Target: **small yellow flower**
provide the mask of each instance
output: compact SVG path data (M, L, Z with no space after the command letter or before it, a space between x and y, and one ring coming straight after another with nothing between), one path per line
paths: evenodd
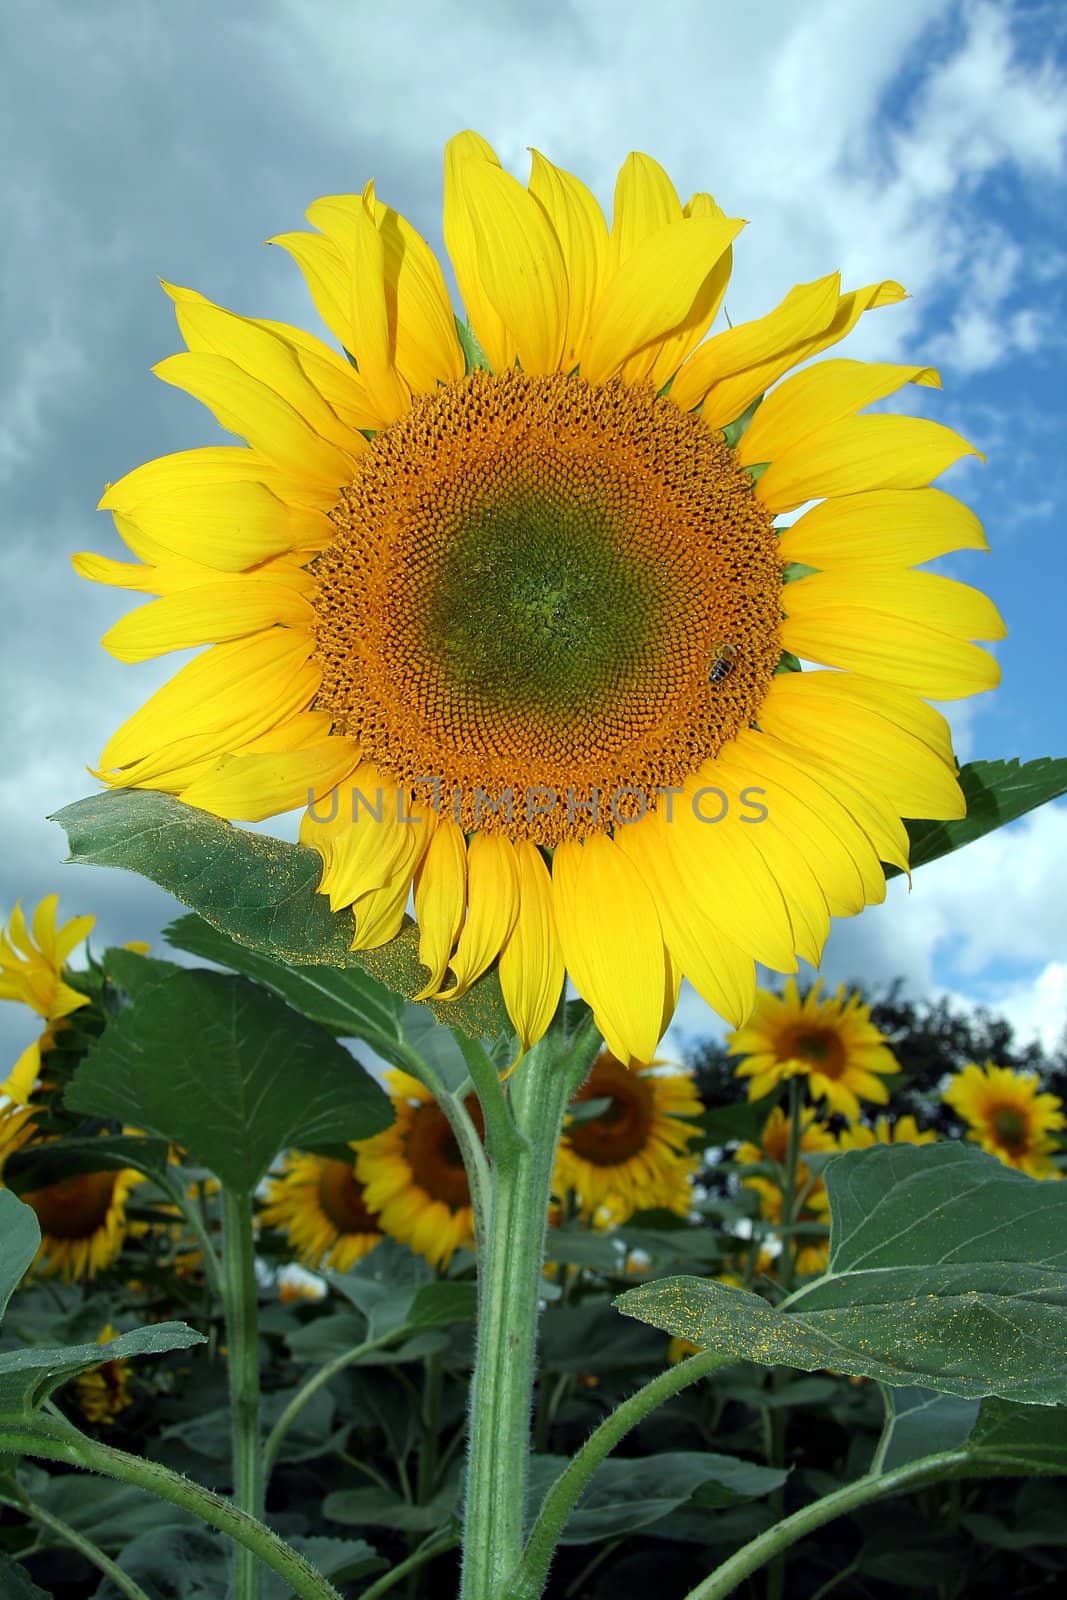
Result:
M670 1339L667 1354L667 1360L669 1364L673 1365L701 1351L702 1347L684 1336L675 1336Z
M905 1143L919 1145L936 1142L938 1135L936 1131L920 1129L914 1115L902 1115L891 1121L887 1115L879 1115L872 1126L857 1121L841 1131L837 1139L840 1150L866 1149L878 1144L900 1144Z
M970 1062L955 1076L942 1098L968 1125L967 1138L1010 1166L1035 1178L1059 1178L1063 1176L1050 1159L1059 1144L1050 1134L1067 1126L1062 1099L1048 1092L1039 1092L1039 1078L1036 1072L1019 1072L987 1062L984 1068Z
M118 1415L132 1404L129 1392L130 1364L124 1357L103 1362L100 1366L78 1376L75 1382L76 1402L88 1422L111 1427ZM97 1337L97 1343L103 1345L117 1337L117 1330L108 1322Z
M71 1013L90 1001L62 979L67 957L87 936L96 922L94 916L77 916L58 928L56 922L58 895L52 893L41 901L33 915L32 928L27 927L20 903L16 903L6 929L0 929L0 998L24 1003L48 1024L43 1034L22 1053L6 1080L0 1084L0 1093L19 1104L26 1105L40 1073L42 1053L52 1047L55 1033Z
M776 1084L798 1075L808 1078L813 1099L825 1097L831 1108L854 1120L859 1114L859 1099L886 1103L889 1094L880 1076L895 1073L900 1069L881 1032L870 1022L870 1009L855 992L847 997L843 985L832 1000L820 998L821 981L816 983L802 1000L794 979L789 978L781 996L760 989L750 1020L727 1038L729 1052L745 1058L735 1070L738 1077L750 1077L749 1098L755 1100L767 1094Z
M260 1221L283 1231L304 1267L346 1271L375 1248L383 1236L380 1220L368 1206L362 1184L357 1180L354 1163L313 1155L293 1152L284 1159L282 1174L269 1179L264 1204L259 1213Z
M445 1267L457 1249L474 1247L474 1221L467 1175L450 1124L428 1090L417 1079L395 1068L385 1073L397 1117L391 1127L356 1146L356 1170L367 1206L377 1214L381 1229L420 1254L436 1266ZM467 1109L481 1132L481 1111L473 1095L467 1100Z
M608 1100L608 1105L596 1117L571 1122L564 1131L557 1158L553 1189L559 1196L573 1190L584 1214L592 1217L596 1226L615 1226L640 1209L663 1208L685 1216L691 1205L691 1182L700 1158L687 1152L698 1131L689 1119L698 1116L703 1108L689 1073L663 1070L658 1065L630 1070L606 1051L599 1056L574 1100Z

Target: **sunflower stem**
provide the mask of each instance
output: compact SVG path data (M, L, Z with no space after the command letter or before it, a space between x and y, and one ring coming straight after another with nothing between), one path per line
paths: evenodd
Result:
M79 1553L87 1561L107 1577L127 1600L150 1600L143 1588L117 1565L103 1550L84 1534L27 1497L16 1498L0 1494L0 1503L20 1512Z
M86 1469L142 1489L191 1513L203 1522L228 1536L278 1574L300 1600L342 1600L337 1591L303 1556L281 1540L275 1533L216 1493L153 1461L124 1452L85 1436L67 1422L40 1416L20 1421L0 1421L0 1452L46 1459Z
M233 1494L235 1504L252 1518L261 1518L264 1492L264 1469L259 1426L258 1301L255 1271L252 1196L223 1188L223 1286L231 1419ZM245 1545L235 1550L234 1600L257 1600L259 1589L259 1566L254 1552Z
M515 1136L497 1141L491 1153L485 1224L479 1243L479 1294L478 1347L472 1384L469 1425L470 1444L465 1512L462 1600L503 1600L508 1580L522 1554L536 1339L549 1198L557 1148L567 1103L590 1066L599 1042L589 1019L566 1045L555 1028L530 1050L507 1085L507 1101Z

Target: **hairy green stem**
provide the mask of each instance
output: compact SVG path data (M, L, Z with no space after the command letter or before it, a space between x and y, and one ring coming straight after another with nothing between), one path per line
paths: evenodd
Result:
M799 1510L775 1525L739 1550L685 1596L683 1600L725 1600L746 1578L811 1532L840 1516L871 1502L944 1479L974 1471L974 1458L961 1450L944 1452L908 1464L885 1474L869 1474Z
M129 1600L150 1600L144 1590L126 1573L94 1542L67 1523L27 1497L16 1498L0 1495L0 1503L19 1511L41 1527L50 1530L62 1542L75 1550L112 1581L117 1589Z
M268 1478L284 1440L297 1418L318 1391L340 1373L367 1355L394 1343L403 1342L414 1330L402 1326L374 1339L369 1339L336 1357L317 1369L298 1390L282 1412L263 1445L263 1475Z
M169 1175L165 1178L145 1167L146 1172L179 1210L194 1236L202 1254L206 1278L213 1292L219 1299L223 1299L222 1275L218 1253L205 1224L200 1206L196 1200L189 1197L180 1185L171 1181Z
M231 1426L234 1503L257 1520L263 1514L264 1474L260 1435L260 1396L258 1346L258 1298L255 1271L252 1196L223 1188L223 1292L226 1326ZM254 1553L244 1545L235 1550L235 1600L256 1600L259 1592L259 1569Z
M623 1402L600 1423L549 1490L528 1537L520 1562L503 1591L506 1600L537 1600L542 1595L552 1556L573 1509L597 1468L628 1432L662 1403L731 1360L716 1352L699 1352L666 1369Z
M189 1512L201 1521L223 1533L279 1574L300 1600L341 1600L337 1590L300 1555L268 1528L223 1497L153 1461L131 1455L81 1434L72 1425L49 1419L39 1418L22 1422L0 1422L0 1451L62 1462L138 1487Z
M478 1347L470 1402L470 1445L465 1512L462 1600L502 1600L507 1578L517 1565L522 1549L537 1326L551 1179L564 1115L569 1098L588 1071L600 1042L589 1017L568 1042L557 1025L527 1053L506 1085L514 1132L494 1137L490 1150L488 1207L479 1244Z

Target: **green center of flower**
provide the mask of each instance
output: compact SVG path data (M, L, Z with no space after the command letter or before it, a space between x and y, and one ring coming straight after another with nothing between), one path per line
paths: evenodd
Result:
M1026 1146L1029 1128L1028 1119L1022 1111L1013 1106L1000 1106L993 1111L992 1120L997 1142L1010 1151L1018 1151Z
M425 607L427 654L437 660L456 692L474 696L483 706L568 719L579 706L583 716L631 690L650 666L649 656L663 632L665 601L671 598L669 578L634 557L629 519L594 490L578 497L553 485L565 472L542 456L547 486L522 489L499 500L492 494L457 520L448 557L432 575Z

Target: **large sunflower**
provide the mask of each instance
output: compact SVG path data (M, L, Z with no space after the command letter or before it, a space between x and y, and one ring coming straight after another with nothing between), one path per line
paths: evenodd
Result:
M129 1230L126 1207L130 1191L145 1180L143 1175L130 1168L77 1174L37 1190L21 1192L19 1198L36 1212L42 1238L30 1270L43 1276L59 1275L67 1282L91 1277L117 1260ZM35 1109L10 1106L0 1116L0 1186L7 1158L16 1150L36 1140Z
M703 1108L690 1074L660 1068L630 1069L607 1052L602 1052L576 1095L576 1102L607 1100L607 1105L591 1118L572 1118L565 1130L558 1150L553 1188L557 1195L576 1194L582 1212L595 1219L600 1211L615 1224L623 1221L639 1209L665 1208L685 1215L691 1204L691 1183L699 1158L687 1152L698 1130L689 1119L699 1116Z
M370 1252L384 1235L378 1219L366 1203L363 1187L356 1176L354 1163L307 1153L292 1152L285 1158L281 1174L269 1179L259 1220L284 1232L302 1264L310 1268L329 1268L343 1273Z
M881 1032L870 1022L870 1009L855 992L847 996L843 985L834 998L820 998L821 982L816 982L802 1000L794 979L788 979L781 996L760 989L749 1021L727 1038L728 1052L745 1057L736 1069L736 1076L749 1078L749 1099L759 1099L780 1082L796 1076L807 1076L813 1098L825 1097L830 1107L851 1119L858 1116L860 1099L886 1103L889 1094L880 1076L899 1072L899 1067Z
M363 1201L375 1214L382 1230L422 1255L435 1266L446 1267L457 1249L474 1246L474 1220L467 1174L450 1125L428 1089L416 1079L398 1069L387 1069L385 1075L395 1111L395 1121L389 1128L356 1146L356 1176L363 1186ZM482 1111L473 1095L465 1103L480 1132Z
M1035 1178L1059 1178L1063 1175L1050 1158L1060 1145L1052 1135L1067 1126L1061 1098L1040 1090L1040 1080L1036 1072L1019 1072L987 1062L984 1067L970 1063L954 1076L942 1099L967 1123L967 1137L1005 1163Z
M95 924L94 916L78 916L57 928L57 894L46 896L37 907L28 929L20 903L16 903L6 929L0 929L0 998L24 1003L47 1022L45 1032L25 1049L5 1081L0 1084L0 1094L25 1106L40 1073L42 1052L52 1047L55 1031L73 1011L90 1003L88 997L70 986L63 978L65 964L76 947L85 939Z
M226 818L259 820L308 802L301 838L323 856L322 893L354 914L354 946L377 946L397 933L413 885L428 994L461 994L496 958L508 1011L525 1045L545 1031L568 968L619 1060L651 1061L684 975L725 1018L740 1024L754 999L754 960L786 972L819 957L832 915L850 915L885 895L883 862L907 866L906 817L957 818L965 811L946 722L923 698L960 698L996 684L997 663L970 641L1003 635L996 608L972 588L914 568L953 549L986 547L977 518L930 482L974 448L944 425L912 416L859 414L909 384L937 385L931 368L832 360L783 376L844 337L864 312L904 297L893 281L843 292L837 273L795 287L769 315L706 338L726 292L738 222L702 193L683 205L661 167L636 153L620 169L610 229L588 188L535 152L528 187L506 174L487 142L467 131L446 147L443 232L473 333L457 325L436 257L413 227L367 188L311 205L313 231L281 235L343 353L296 327L232 314L189 289L168 286L188 349L155 368L161 379L200 399L244 445L186 451L137 467L102 497L136 563L76 556L85 577L161 597L119 619L103 643L127 662L207 645L116 732L100 758L105 782L166 790ZM778 671L800 657L837 671ZM819 501L784 531L775 517Z

